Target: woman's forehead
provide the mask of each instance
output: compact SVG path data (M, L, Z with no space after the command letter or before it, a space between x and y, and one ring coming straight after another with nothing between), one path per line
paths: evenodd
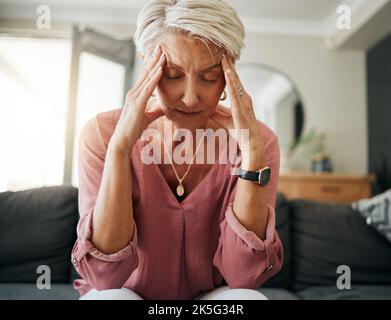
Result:
M170 46L179 47L179 48L183 46L189 47L193 48L202 52L206 51L208 52L210 51L216 53L221 51L221 47L218 46L212 42L199 36L193 36L189 35L179 32L171 31L173 32L168 32L160 36L158 42L162 44L166 44Z
M219 64L223 53L223 50L217 46L211 43L205 43L203 40L188 36L171 34L165 37L159 41L163 52L165 53L167 61L167 66L170 66L186 70L191 68L197 71L201 71L214 65Z

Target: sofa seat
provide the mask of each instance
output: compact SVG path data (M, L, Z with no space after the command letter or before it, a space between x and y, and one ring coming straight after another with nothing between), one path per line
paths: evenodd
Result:
M38 289L35 283L0 283L0 300L77 300L79 297L79 293L73 288L72 284L66 284L54 283L51 285L51 289Z
M71 284L53 284L50 290L45 289L39 290L35 284L27 283L0 283L0 300L77 300L79 297L79 293L73 288ZM287 290L275 288L261 288L257 290L265 295L270 300L297 300L302 298Z
M349 290L340 290L333 286L319 286L305 289L300 291L296 294L288 290L276 288L261 288L257 290L265 295L270 300L355 300L391 300L391 286L354 286ZM0 283L0 300L77 300L79 296L78 292L69 284L52 284L51 290L38 290L35 284L25 283Z
M301 299L324 300L391 300L391 286L357 285L352 285L351 289L340 290L335 286L318 286L307 288L296 293Z

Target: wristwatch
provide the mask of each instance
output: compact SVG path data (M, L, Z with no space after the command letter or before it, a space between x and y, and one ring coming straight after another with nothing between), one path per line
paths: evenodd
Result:
M271 168L269 167L265 167L257 171L249 171L238 168L238 172L237 173L239 177L243 179L252 181L262 186L266 186L269 183L271 175Z

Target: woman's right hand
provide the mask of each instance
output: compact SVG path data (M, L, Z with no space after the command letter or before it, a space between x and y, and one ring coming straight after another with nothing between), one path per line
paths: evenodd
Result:
M147 61L147 65L142 75L132 89L127 93L123 109L115 130L109 143L125 154L130 155L134 144L141 136L143 131L147 128L150 123L156 119L164 115L161 106L156 105L156 101L151 101L150 99L153 92L161 78L163 66L166 60L160 46L155 50L156 53Z

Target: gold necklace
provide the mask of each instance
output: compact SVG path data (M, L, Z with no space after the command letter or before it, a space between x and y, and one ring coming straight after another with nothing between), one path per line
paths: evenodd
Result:
M179 178L179 177L176 170L174 165L173 164L171 157L167 149L163 138L163 141L162 139L164 148L169 158L171 166L172 166L173 170L178 181L178 185L176 189L176 192L178 196L183 196L185 192L185 191L184 187L182 183L189 171L197 154L200 147L203 141L204 136L206 132L205 130L201 138L201 140L197 147L192 159L186 171L182 177L183 178Z

